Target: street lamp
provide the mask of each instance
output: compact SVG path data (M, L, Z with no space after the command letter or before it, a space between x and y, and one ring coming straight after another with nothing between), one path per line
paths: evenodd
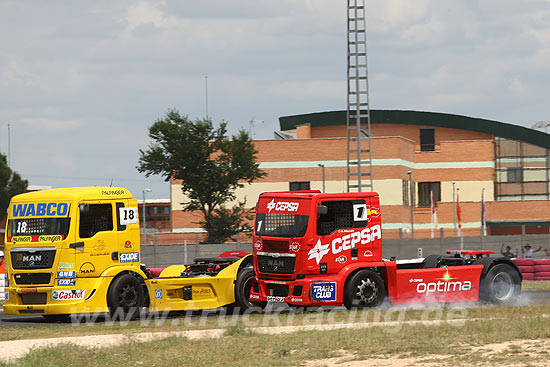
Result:
M323 193L325 193L325 165L323 164L318 164L318 166L322 168L322 173Z
M409 177L409 181L410 199L410 212L411 232L411 238L414 238L414 221L413 217L414 201L414 185L412 181L412 171L409 170L407 173Z
M452 192L453 206L453 210L454 228L454 237L457 237L457 222L456 203L456 198L455 181L452 181Z
M147 244L147 240L146 223L146 206L145 199L146 193L148 193L152 192L152 189L148 188L146 188L142 190L143 198L143 210L142 208L143 216L143 226L144 242L145 246Z

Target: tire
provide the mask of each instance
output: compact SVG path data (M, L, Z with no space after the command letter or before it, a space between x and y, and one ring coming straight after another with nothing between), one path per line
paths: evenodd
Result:
M503 305L512 304L517 301L521 291L521 276L513 267L507 264L497 264L489 269L486 275L481 282L481 298L484 300L494 304Z
M356 308L375 307L381 304L384 300L386 291L384 281L378 273L369 269L363 269L352 275L346 283L344 290L344 296L343 298L345 307L349 309Z
M534 276L539 278L542 277L550 277L550 272L538 272L534 274Z
M53 315L41 315L48 321L46 322L57 323L65 323L69 321L70 317L70 315L68 314L57 314Z
M262 309L266 306L266 302L253 302L249 300L249 297L255 275L253 268L245 268L240 270L239 270L235 284L234 293L235 291L235 301L234 306L240 313L244 312L249 309L253 308L257 308Z
M536 265L550 265L550 259L544 259L540 260L535 260L534 263Z
M138 278L130 274L125 274L116 278L112 283L108 291L107 300L110 314L113 320L121 319L121 321L127 321L137 318L145 304L145 296L143 288Z

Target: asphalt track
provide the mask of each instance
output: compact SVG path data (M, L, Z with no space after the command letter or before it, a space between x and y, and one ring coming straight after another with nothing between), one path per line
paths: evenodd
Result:
M52 323L40 316L28 316L6 315L0 310L0 333L4 330L11 328L19 328L43 326L51 325ZM522 292L522 305L545 305L550 304L550 290L540 290L538 291L526 291ZM189 317L189 316L184 316L177 314L169 316L170 318ZM99 323L104 322L104 318L100 318L96 321ZM190 316L192 317L198 317L201 312L197 312L196 316ZM343 306L336 309L344 310ZM216 314L209 314L213 317L216 317Z

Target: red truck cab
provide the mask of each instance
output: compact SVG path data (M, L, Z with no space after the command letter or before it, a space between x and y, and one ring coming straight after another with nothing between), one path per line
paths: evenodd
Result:
M315 191L261 193L257 204L253 240L254 268L255 276L251 286L249 301L254 302L284 302L294 305L344 305L349 308L356 306L377 306L386 298L393 304L464 301L477 301L480 297L498 303L507 303L516 299L521 291L521 274L513 262L502 258L487 257L485 252L454 253L447 255L431 255L424 259L404 261L386 260L382 258L382 225L379 196L375 192L326 194Z

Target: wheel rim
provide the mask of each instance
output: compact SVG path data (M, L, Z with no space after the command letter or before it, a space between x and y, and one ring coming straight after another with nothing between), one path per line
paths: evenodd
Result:
M359 299L361 304L367 305L373 303L377 299L378 295L378 288L375 282L370 278L361 279L357 287L356 295Z
M129 284L122 288L122 290L120 294L120 306L126 311L127 311L132 307L136 307L138 302L138 293L134 286L133 286Z
M493 283L492 285L494 297L500 301L504 301L508 299L513 295L515 286L512 276L506 272L499 272L493 279Z

